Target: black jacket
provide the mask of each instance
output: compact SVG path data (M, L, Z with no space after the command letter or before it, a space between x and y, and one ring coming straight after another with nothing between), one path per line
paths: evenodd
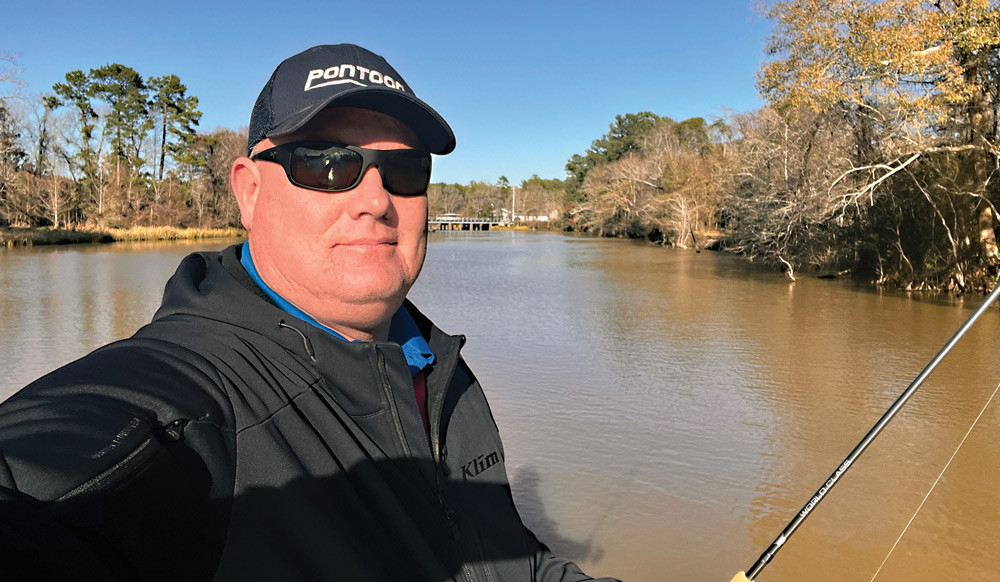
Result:
M151 322L132 337L104 347L36 381L0 405L0 579L241 580L382 580L471 581L588 580L574 564L555 558L521 524L507 483L502 445L482 389L458 353L465 338L445 335L408 303L407 308L438 358L426 374L430 437L423 428L402 350L394 343L347 343L291 316L269 302L240 266L238 246L221 252L190 254L167 284L162 305Z

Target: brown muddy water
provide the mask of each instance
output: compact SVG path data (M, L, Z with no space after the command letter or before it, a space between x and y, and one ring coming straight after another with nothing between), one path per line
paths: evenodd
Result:
M920 301L898 292L881 293L843 281L805 279L792 283L728 255L668 250L631 242L521 232L433 233L425 268L410 298L446 331L469 336L464 353L486 389L502 434L515 498L527 524L557 553L576 559L591 575L612 575L627 581L728 581L735 572L750 566L900 393L970 314L976 301ZM761 582L817 580L870 581L1000 380L1000 317L996 308L987 312L758 577ZM47 371L141 326L155 310L164 284L183 254L227 245L222 240L0 249L0 399ZM989 406L875 579L884 582L995 580L1000 566L1000 402Z

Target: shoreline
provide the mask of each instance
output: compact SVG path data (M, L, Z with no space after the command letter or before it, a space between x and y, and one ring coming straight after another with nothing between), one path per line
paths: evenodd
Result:
M83 227L62 228L40 227L0 227L0 247L6 247L125 242L219 238L229 238L245 236L245 230L238 228L185 228L165 226L153 227L109 228Z

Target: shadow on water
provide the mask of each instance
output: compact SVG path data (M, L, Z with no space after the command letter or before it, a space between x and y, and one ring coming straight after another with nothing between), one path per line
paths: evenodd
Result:
M577 562L590 561L599 562L603 556L602 548L592 548L592 540L581 542L570 539L561 535L557 524L544 510L544 504L541 491L541 473L533 467L522 467L514 477L511 483L516 502L523 516L527 516L526 521L529 528L541 540L558 556Z

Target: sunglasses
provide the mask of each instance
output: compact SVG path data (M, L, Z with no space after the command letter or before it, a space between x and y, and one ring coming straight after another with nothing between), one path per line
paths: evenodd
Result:
M385 190L396 195L415 196L425 194L430 181L431 165L430 153L420 150L410 149L378 150L328 142L294 142L276 146L253 155L251 159L268 161L281 164L290 183L303 188L327 192L341 192L350 190L356 187L369 167L373 164L377 167Z

